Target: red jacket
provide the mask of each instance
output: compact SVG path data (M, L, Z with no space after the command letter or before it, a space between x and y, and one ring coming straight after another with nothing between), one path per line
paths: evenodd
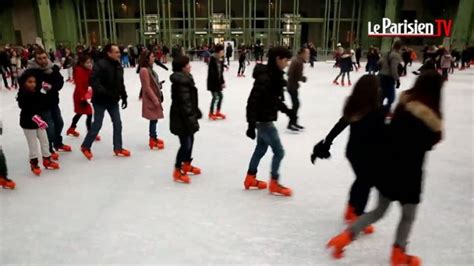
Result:
M92 115L93 112L91 104L87 100L91 99L88 97L89 79L92 71L82 66L78 65L74 69L73 75L75 84L76 85L75 90L73 95L74 105L74 109L75 113L79 114Z

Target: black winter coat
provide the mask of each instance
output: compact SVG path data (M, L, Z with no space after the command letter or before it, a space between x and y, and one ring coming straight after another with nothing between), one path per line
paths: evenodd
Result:
M100 60L94 65L90 79L90 85L93 91L92 102L94 103L106 105L111 104L116 104L120 100L126 100L128 96L127 95L124 83L123 74L123 69L120 62L110 59L106 57L106 58Z
M428 107L419 101L410 101L406 93L402 93L399 104L396 109L389 128L388 153L390 171L384 171L387 175L380 183L376 185L381 193L392 200L398 201L402 204L419 204L422 191L422 185L423 167L426 153L437 143L441 140L442 130L442 122L438 115Z
M198 119L202 118L202 114L198 107L198 93L193 78L190 74L186 74L182 72L175 72L169 77L172 83L171 90L171 97L172 101L170 111L170 130L174 135L183 136L191 135L198 131L200 127L198 121Z
M378 178L384 178L380 176L383 160L386 160L384 153L386 149L387 131L385 123L385 112L380 109L369 113L362 117L356 117L349 119L342 117L325 138L325 143L331 144L336 137L348 126L350 126L350 133L346 151L346 156L350 162L358 178L363 178L367 181L373 184Z
M20 115L20 126L25 129L38 129L38 125L32 120L33 116L40 115L41 111L45 109L47 104L47 96L39 91L34 91L34 92L26 90L21 88L18 93L17 98L18 105L21 110Z
M349 54L345 54L340 58L339 65L341 69L342 72L348 72L352 71L352 67L353 67L352 63L352 59L350 55Z
M277 114L279 110L291 116L293 115L284 103L283 92L283 87L286 86L286 82L283 77L283 72L279 70L270 70L267 65L259 64L254 68L253 77L255 80L253 87L248 98L246 110L247 121L250 125L254 125L258 122L269 122L276 121L278 117Z
M223 61L218 59L214 56L211 56L208 69L207 88L209 91L214 92L222 91L222 86L225 82L223 75L224 69L224 63Z
M32 72L36 79L36 91L39 92L41 91L43 82L49 83L51 85L51 89L49 90L44 98L45 104L42 105L43 108L47 110L49 107L58 105L60 100L59 99L59 92L62 88L64 84L64 80L62 75L60 73L60 69L57 65L53 65L52 69L52 73L48 74L44 72L44 70L37 68L31 68L27 70Z
M232 46L227 46L226 49L226 57L232 57L233 53L233 49Z

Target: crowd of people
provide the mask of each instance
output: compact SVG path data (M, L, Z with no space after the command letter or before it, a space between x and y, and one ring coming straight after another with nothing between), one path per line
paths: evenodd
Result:
M441 89L447 78L447 72L461 60L460 69L468 67L472 57L467 49L460 54L443 48L428 48L423 55L423 65L413 87L402 93L394 112L395 91L400 85L400 77L407 74L407 66L415 59L413 51L396 41L389 52L381 55L374 46L368 49L366 67L367 75L363 75L355 84L343 108L343 115L326 137L315 145L311 157L312 162L330 157L330 147L335 139L345 128L351 127L346 153L356 178L350 190L345 216L349 228L329 241L328 247L332 249L335 258L341 258L345 248L362 232L369 234L374 232L373 223L382 218L392 201L400 201L402 218L398 226L391 258L393 265L420 265L420 258L406 254L407 242L420 201L423 163L426 153L442 139ZM40 159L45 169L60 169L58 152L72 152L71 147L63 143L62 137L64 124L59 103L59 95L65 81L59 69L67 69L68 81L74 83L74 116L66 134L75 137L81 136L76 127L81 117L85 114L87 132L80 148L87 160L93 159L92 144L101 139L99 135L106 110L110 116L113 127L113 151L116 156L129 157L132 153L123 147L121 111L128 107L128 97L124 81L124 67L136 67L141 83L142 117L149 120L149 148L161 150L165 147L164 140L158 138L157 123L164 118L162 82L152 66L157 64L166 69L166 59L169 49L165 46L126 46L108 44L102 48L86 47L78 44L75 54L60 44L56 52L48 52L39 47L1 49L1 68L5 87L9 88L6 77L7 73L12 79L11 87L18 88L18 104L21 109L19 123L24 133L29 150L30 169L36 176L41 174ZM263 48L257 48L256 63L252 76L255 81L247 101L246 114L248 126L245 134L256 143L243 183L245 189L268 189L273 195L292 196L292 189L281 185L280 165L285 153L275 124L281 111L289 117L288 129L297 132L304 129L298 120L300 82L306 82L303 69L306 62L312 65L316 57L314 45L308 44L299 49L289 68L287 80L283 74L293 56L288 48L280 46L270 48L267 53L267 63L263 65ZM201 175L201 169L192 164L195 135L200 129L199 120L204 116L198 107L198 90L192 75L190 59L179 45L171 48L172 65L171 84L170 131L179 138L180 146L177 152L172 179L177 182L190 184L192 175ZM224 74L230 63L229 49L220 43L206 50L213 52L202 58L208 65L207 89L212 93L208 119L214 121L228 118L222 112L223 90L226 86ZM345 74L351 86L349 71L360 69L361 48L350 50L337 45L335 66L342 70L333 83L341 76L343 86ZM257 178L259 164L270 146L273 152L269 184ZM8 176L5 158L0 148L0 186L13 189L16 185ZM379 192L378 206L370 212L364 212L370 192L374 186ZM240 47L238 77L244 77L245 67L250 49ZM290 96L293 108L288 108L284 101L285 86ZM393 172L383 171L385 165L399 165ZM380 171L386 173L382 179L379 175Z

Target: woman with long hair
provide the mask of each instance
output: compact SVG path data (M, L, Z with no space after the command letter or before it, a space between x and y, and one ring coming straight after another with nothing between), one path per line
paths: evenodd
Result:
M350 224L356 220L358 216L364 214L371 188L374 184L374 179L381 173L377 167L385 138L385 117L379 101L380 95L379 85L377 77L373 75L364 75L356 83L351 94L348 98L343 109L343 115L326 137L315 146L311 158L313 164L317 158L325 159L330 157L330 147L333 141L346 127L350 126L350 132L349 139L346 150L346 156L352 167L356 178L350 190L348 204L344 216L345 222ZM365 229L365 233L370 233L374 230L371 225Z
M147 50L141 53L139 60L139 74L142 87L141 89L142 93L142 117L149 120L149 148L152 149L156 148L160 149L164 149L164 141L157 138L157 127L158 119L164 119L162 103L163 100L162 87L157 74L153 69L153 64L155 61L155 56L151 51Z
M393 201L399 201L401 209L401 216L392 250L391 261L393 266L399 266L404 265L417 266L421 264L420 258L406 253L406 248L408 240L415 218L418 206L421 200L423 177L423 169L426 153L432 149L442 138L442 130L443 132L441 105L441 91L444 80L440 74L433 70L425 72L418 77L413 88L402 93L389 127L386 154L380 154L386 158L385 166L396 166L387 171L381 172L375 185L379 192L378 204L374 210L359 217L343 232L330 240L327 246L333 249L333 257L338 258L342 257L345 247L351 243L363 229L382 218Z

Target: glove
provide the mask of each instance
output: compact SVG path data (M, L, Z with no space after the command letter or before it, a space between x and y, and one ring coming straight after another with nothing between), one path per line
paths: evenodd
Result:
M329 149L330 151L330 144L324 142L324 140L321 140L319 143L314 146L312 155L311 156L311 162L314 164L316 160L316 158L325 159L329 158L331 155Z
M32 120L37 124L40 129L44 129L48 128L48 124L44 121L42 119L39 115L36 115L32 117Z
M302 82L306 83L305 82L307 81L307 77L305 76L302 77Z
M249 124L248 128L246 132L247 137L248 137L253 140L256 138L255 125Z
M51 84L48 83L43 81L42 84L42 89L47 90L47 91L51 89L52 88Z
M197 116L197 118L198 120L202 118L202 114L201 110L198 109Z
M126 109L128 105L127 100L128 99L122 99L122 104L121 105L122 109Z
M397 80L396 83L396 87L397 89L400 88L400 80Z

